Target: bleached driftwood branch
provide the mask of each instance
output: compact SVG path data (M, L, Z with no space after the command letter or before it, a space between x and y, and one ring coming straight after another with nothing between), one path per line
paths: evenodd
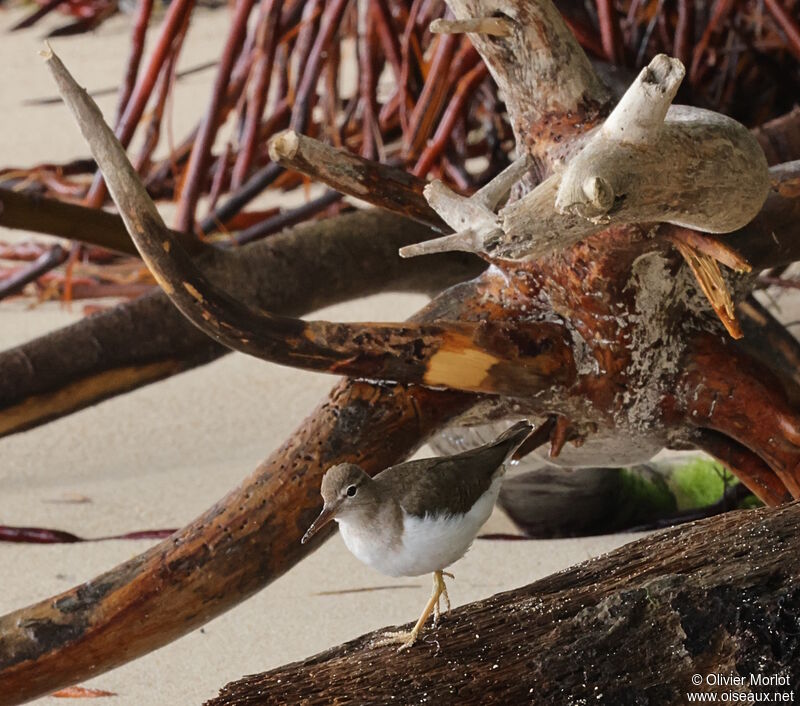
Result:
M405 215L444 231L444 223L458 233L426 242L427 252L433 252L438 244L442 251L464 250L472 252L477 250L493 231L499 231L500 226L495 210L508 196L512 188L528 171L530 161L527 155L521 156L470 198L457 194L439 180L428 183L402 170L360 157L344 150L336 149L315 139L287 129L273 137L269 144L270 157L277 163L317 179L340 191L392 211ZM399 251L402 256L409 257L418 254L413 247ZM469 247L452 246L451 239L466 241Z
M404 254L459 250L481 252L492 257L514 259L535 258L570 246L610 225L665 222L710 233L727 233L742 227L757 215L769 191L769 176L765 156L757 141L745 127L726 116L702 109L671 105L685 70L679 61L660 54L643 70L606 121L581 144L561 172L549 177L524 197L504 208L491 227L485 219L475 222L473 214L469 214L470 225L464 232L416 245ZM429 197L429 203L447 222L452 206Z
M753 219L763 205L769 186L766 158L756 139L739 123L718 113L685 106L669 107L684 75L684 68L679 60L659 55L643 70L606 121L564 171L555 203L556 210L561 213L572 212L596 224L662 221L711 233L731 232ZM508 216L510 224L527 214L521 202Z
M529 162L528 157L524 155L515 161L481 189L470 197L461 196L453 191L441 181L437 180L430 183L424 188L424 194L430 206L456 233L422 243L423 250L419 251L415 245L401 248L399 252L402 257L408 257L435 252L459 251L478 252L484 242L501 235L499 219L494 212L498 205L504 201L513 187L527 171Z
M300 172L326 184L339 191L383 208L415 219L439 230L446 230L436 213L430 208L423 196L425 181L403 170L361 157L345 150L338 149L292 130L286 130L274 136L269 143L270 159L287 168Z
M548 0L525 1L513 0L448 0L448 4L456 18L456 24L466 28L472 22L484 23L489 17L501 20L506 36L498 36L487 32L470 34L470 39L483 58L502 93L511 119L519 152L525 151L538 162L543 174L547 174L560 159L562 146L570 142L567 137L589 129L604 115L610 100L610 93L597 74L554 4Z
M506 18L498 17L477 17L463 20L452 20L441 18L434 20L430 25L430 32L437 34L475 33L498 37L510 36L513 31L514 23Z

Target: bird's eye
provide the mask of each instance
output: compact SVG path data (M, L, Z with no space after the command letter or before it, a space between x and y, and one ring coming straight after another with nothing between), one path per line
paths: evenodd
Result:
M347 488L346 493L348 497L352 497L356 495L357 491L357 487L354 485L352 485Z

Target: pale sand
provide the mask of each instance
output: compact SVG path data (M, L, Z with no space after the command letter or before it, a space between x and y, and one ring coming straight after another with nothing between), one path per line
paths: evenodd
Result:
M289 370L235 354L206 367L120 397L32 431L0 440L0 524L49 526L89 536L183 525L223 495L269 454L316 405L333 383L332 377ZM86 683L119 694L110 703L125 705L197 704L230 680L301 658L374 629L415 619L429 592L429 578L390 580L359 563L336 536L314 555L246 603L165 648ZM44 28L64 21L60 16L55 21L16 35L3 34L0 49L0 165L29 165L44 159L62 160L87 154L74 125L62 107L20 107L22 98L52 95L53 87L36 54ZM632 534L588 539L500 543L481 541L452 569L457 577L449 591L455 606L522 585L630 541ZM17 608L88 579L152 545L149 541L108 542L49 546L0 544L0 613ZM53 41L53 45L80 80L91 89L118 83L127 54L128 18L115 18L93 36ZM18 302L0 304L0 347L5 348L77 319L77 315L52 304L27 311ZM317 316L357 320L401 320L426 301L420 296L385 295L331 308ZM208 59L224 38L226 11L197 14L183 57L184 67ZM206 101L213 72L205 72L180 83L174 121L176 138L181 138ZM511 530L510 523L497 511L486 528L491 531ZM367 587L393 586L386 590L325 596L318 593ZM16 10L0 14L4 28L23 15ZM51 502L85 495L91 502L76 505ZM100 101L107 115L114 110L115 97ZM40 699L39 704L64 704L60 699ZM0 229L0 240L12 237Z

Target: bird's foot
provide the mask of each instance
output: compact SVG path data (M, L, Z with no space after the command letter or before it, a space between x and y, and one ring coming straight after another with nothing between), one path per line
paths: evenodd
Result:
M419 635L419 631L415 629L408 631L394 631L383 633L383 636L371 642L370 646L374 648L399 644L398 651L399 652L409 648L415 644Z
M450 607L450 602L443 576L454 578L452 574L441 571L435 571L433 575L433 591L420 617L412 630L407 632L392 632L386 633L380 638L371 643L371 647L377 647L400 643L398 651L402 651L412 646L417 640L429 616L434 612L434 626L440 614L439 601L443 595L448 611Z

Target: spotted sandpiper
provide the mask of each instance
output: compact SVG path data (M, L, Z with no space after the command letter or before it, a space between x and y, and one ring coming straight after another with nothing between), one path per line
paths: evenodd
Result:
M515 424L490 443L456 455L411 461L390 467L371 478L357 465L346 463L332 467L324 475L321 486L324 508L302 538L303 544L332 519L336 521L346 546L361 561L383 573L392 576L416 576L433 573L433 591L419 619L411 631L390 633L373 645L400 643L401 650L414 644L427 619L434 612L434 625L439 618L441 597L449 610L449 599L444 579L446 568L463 556L491 513L499 492L504 462L531 432L532 427L526 420Z

